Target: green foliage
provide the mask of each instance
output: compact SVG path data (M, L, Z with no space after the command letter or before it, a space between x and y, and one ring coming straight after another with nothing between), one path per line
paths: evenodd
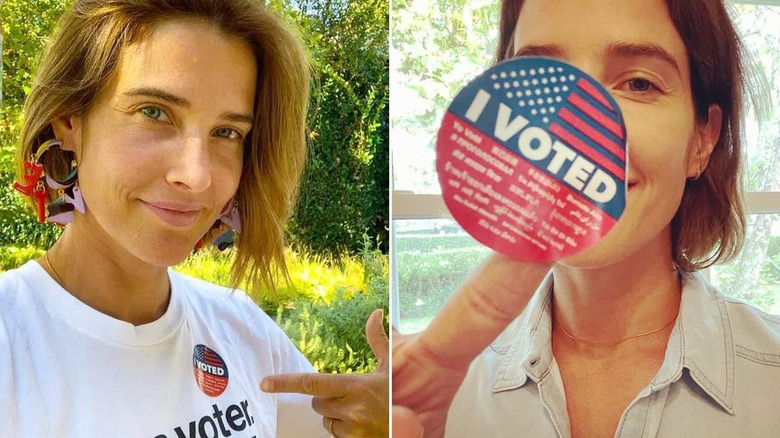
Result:
M33 245L41 247L49 247L59 234L59 230L52 226L39 225L30 208L25 205L21 197L11 188L15 177L15 171L13 163L18 133L21 125L21 103L13 106L13 98L5 100L6 105L3 109L3 117L0 121L0 245Z
M70 0L5 0L2 4L3 62L3 98L2 117L0 121L0 245L33 245L47 248L55 241L60 232L56 227L39 225L29 209L24 205L22 200L11 188L15 177L13 163L18 134L21 124L21 112L24 100L29 91L35 67L46 43L46 35L50 34L63 10Z
M23 265L28 261L42 256L44 251L35 247L27 246L29 247L0 246L0 272L17 268Z
M3 59L3 92L4 104L17 108L20 108L30 88L34 71L38 60L47 41L46 36L52 32L57 20L71 0L5 0L2 4Z
M388 117L388 5L386 0L324 2L319 0L303 0L294 3L295 9L286 11L302 28L310 42L316 78L309 117L310 161L304 176L298 209L288 228L292 241L302 244L316 253L337 254L343 251L355 253L360 250L360 236L368 232L386 250L388 223L388 164L389 160Z
M434 145L440 122L447 108L459 90L491 64L492 55L497 43L500 2L489 0L431 0L427 1L393 0L392 35L393 63L393 102L391 106L391 118L393 126L394 172L397 188L424 193L439 191L435 170Z
M327 304L340 297L350 298L357 292L366 289L366 275L360 258L344 253L338 260L331 257L300 251L289 250L284 254L290 277L290 282L280 275L275 276L276 290L255 290L244 282L238 287L248 292L255 301L261 304L266 311L273 312L280 306L287 306L296 301L303 300ZM235 259L235 254L231 249L221 253L212 247L207 247L190 256L182 263L173 268L179 272L223 286L230 287L230 272Z
M301 300L286 308L280 306L277 310L276 320L288 335L320 372L336 372L340 373L372 371L376 365L376 361L364 334L364 326L368 316L375 309L380 308L384 309L386 328L387 323L389 291L387 282L388 274L387 258L378 251L364 248L361 254L366 289L348 296L340 292L329 304Z
M399 307L402 319L410 319L434 316L444 303L463 281L467 274L471 272L488 253L487 247L475 246L473 239L465 235L461 236L432 235L409 238L402 245L398 242L396 256L398 281L399 299Z
M193 253L183 262L173 267L174 270L182 274L201 279L225 287L230 287L230 278L231 268L235 258L234 252L230 249L224 252L220 252L209 245L200 250Z
M376 307L376 300L368 299L336 301L337 304L319 307L307 302L301 302L301 306L283 320L280 313L277 317L277 321L296 345L320 372L336 372L340 373L361 372L371 372L376 366L376 360L366 340L363 329L367 317Z

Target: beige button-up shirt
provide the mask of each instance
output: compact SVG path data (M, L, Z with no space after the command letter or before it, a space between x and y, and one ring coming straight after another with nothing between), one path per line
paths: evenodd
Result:
M622 438L661 437L780 437L780 317L766 314L744 303L726 297L714 289L700 273L683 277L680 313L672 330L663 362L657 374L624 411L614 436ZM546 278L524 312L474 361L449 411L445 436L449 438L499 437L570 437L570 429L562 381L552 353L551 338L552 274Z

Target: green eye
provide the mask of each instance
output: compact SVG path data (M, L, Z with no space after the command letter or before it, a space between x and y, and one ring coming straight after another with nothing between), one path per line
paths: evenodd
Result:
M233 129L229 128L220 128L215 131L215 135L222 138L229 139L240 139L242 138L241 134L237 131Z
M146 116L150 118L155 120L159 119L162 115L162 110L159 108L149 106L151 107L145 107L141 109L141 112Z

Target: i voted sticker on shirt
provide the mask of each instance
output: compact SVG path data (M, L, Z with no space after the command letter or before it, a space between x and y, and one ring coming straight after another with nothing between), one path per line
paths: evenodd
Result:
M196 383L201 390L207 395L211 397L217 397L223 393L228 385L229 379L228 369L226 364L222 357L214 350L202 344L197 344L193 350L193 370Z
M489 69L464 88L450 105L438 133L436 166L445 203L456 221L478 241L499 252L515 258L534 261L553 261L561 259L592 246L611 230L625 209L627 156L625 125L617 103L599 83L577 68L562 62L545 58L521 58L501 63Z

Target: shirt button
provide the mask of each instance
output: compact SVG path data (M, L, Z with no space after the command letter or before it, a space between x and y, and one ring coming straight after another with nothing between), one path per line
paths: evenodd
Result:
M534 367L538 362L539 360L538 356L537 358L532 359L530 362L530 366Z

